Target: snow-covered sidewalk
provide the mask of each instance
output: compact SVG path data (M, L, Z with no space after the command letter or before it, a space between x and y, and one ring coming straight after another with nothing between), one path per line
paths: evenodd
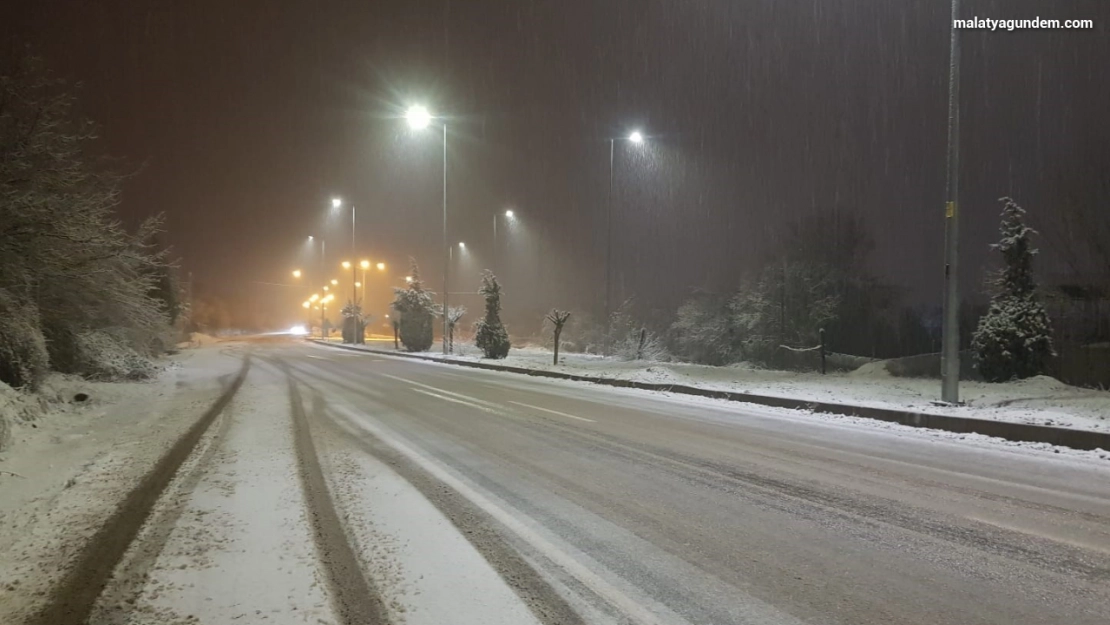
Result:
M831 373L827 375L758 369L747 365L716 367L683 363L636 361L626 361L594 355L561 352L559 365L552 364L552 353L542 347L513 348L507 359L487 362L513 367L657 384L670 384L807 401L833 403L1095 431L1110 432L1110 392L1073 387L1046 376L1002 384L961 382L961 397L966 405L958 407L935 405L940 393L940 381L934 379L894 377L879 367L867 366L851 373ZM480 352L470 345L456 345L457 354L446 357L452 360L481 361ZM444 358L441 352L433 350L416 355ZM375 344L364 346L369 349L391 349L392 345Z

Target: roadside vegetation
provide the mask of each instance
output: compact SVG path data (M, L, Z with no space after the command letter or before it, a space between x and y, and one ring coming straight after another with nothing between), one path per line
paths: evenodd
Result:
M146 220L134 231L126 231L115 215L125 177L116 163L98 155L97 126L78 115L74 87L53 76L39 59L22 57L0 68L0 382L24 390L36 390L52 370L99 380L146 379L157 371L151 359L176 343L175 323L185 314L174 269L166 249L157 243L162 221L157 217Z

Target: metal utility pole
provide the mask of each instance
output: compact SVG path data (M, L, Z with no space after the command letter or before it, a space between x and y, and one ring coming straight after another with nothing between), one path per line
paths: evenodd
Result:
M615 139L610 137L609 181L606 220L606 277L605 296L604 300L605 304L605 318L604 323L608 324L609 319L611 312L610 302L612 273L611 269L612 245L612 208L613 192ZM604 353L608 356L608 342L606 339Z
M356 246L355 241L356 237L355 232L355 214L356 208L352 204L351 209L352 216L351 223L351 255L352 269L351 273L352 283L352 305L356 304L357 300L357 288L355 285L355 278L357 274L356 266L354 265L356 256Z
M959 357L960 338L959 327L958 254L958 186L959 164L959 118L960 56L959 33L954 21L959 18L959 0L952 0L949 81L947 174L946 178L944 295L941 363L942 387L942 401L950 403L958 403L960 366Z
M325 276L327 275L326 268L326 240L321 237L321 276ZM321 339L327 339L327 333L325 328L326 314L326 304L321 303ZM327 281L326 276L323 280Z
M447 198L447 140L448 132L446 119L443 123L443 239L444 263L443 286L443 354L448 354L448 321L447 317L449 293L448 288L448 279L450 263L450 249L448 243Z
M495 212L493 215L493 258L495 267L500 269L498 261L499 253L497 245L497 226L498 214Z

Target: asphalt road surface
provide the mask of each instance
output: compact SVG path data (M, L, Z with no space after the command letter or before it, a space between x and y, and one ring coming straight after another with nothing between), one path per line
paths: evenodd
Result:
M1110 624L1110 462L948 439L929 433L867 426L841 420L748 406L439 365L294 343L258 345L255 356L286 368L318 406L306 417L390 464L444 512L544 621L595 623L771 623L971 625L982 624Z

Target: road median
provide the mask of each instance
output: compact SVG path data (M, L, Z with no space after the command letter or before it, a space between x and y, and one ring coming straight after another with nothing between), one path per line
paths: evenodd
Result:
M1110 450L1110 433L938 414L915 411L885 408L720 390L680 384L655 383L576 374L439 357L395 351L352 346L312 340L316 343L334 348L364 353L397 357L533 376L585 382L614 387L666 392L776 407L879 420L914 427L946 431L963 434L976 434L1000 438L1016 442L1042 443L1082 450Z

